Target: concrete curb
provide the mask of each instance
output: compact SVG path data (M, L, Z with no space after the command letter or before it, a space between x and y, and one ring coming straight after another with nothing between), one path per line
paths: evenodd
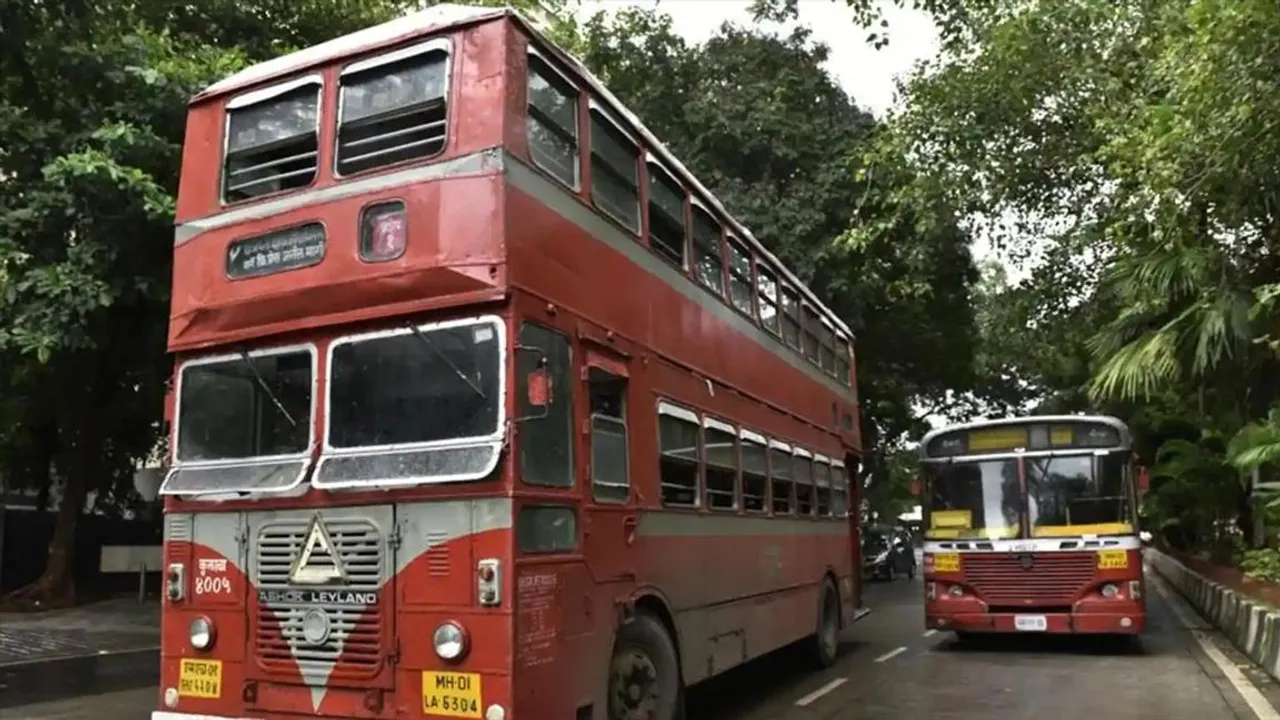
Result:
M1222 632L1237 648L1273 678L1280 680L1280 611L1204 577L1176 559L1149 546L1144 553L1147 563L1199 613Z

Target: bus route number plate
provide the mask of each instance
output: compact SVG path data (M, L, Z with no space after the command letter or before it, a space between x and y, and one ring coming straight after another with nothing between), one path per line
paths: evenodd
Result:
M1015 615L1014 619L1015 629L1019 631L1042 632L1047 630L1047 618L1043 615Z
M1124 569L1128 567L1128 553L1124 550L1103 550L1098 552L1098 562L1097 567L1100 569Z
M423 671L422 676L422 698L424 714L431 717L482 718L481 675L474 673L440 672Z

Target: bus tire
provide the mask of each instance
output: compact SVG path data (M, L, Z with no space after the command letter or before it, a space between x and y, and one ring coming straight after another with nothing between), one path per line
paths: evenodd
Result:
M609 669L607 693L607 716L609 720L680 720L682 713L682 683L677 656L673 641L660 621L648 612L641 611L620 627L616 636Z
M835 587L827 578L823 583L818 607L816 631L811 641L812 647L810 654L815 664L820 668L831 667L836 661L839 647L840 603L838 594Z

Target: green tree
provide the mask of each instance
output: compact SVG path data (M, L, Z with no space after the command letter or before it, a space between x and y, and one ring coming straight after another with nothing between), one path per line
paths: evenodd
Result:
M862 158L878 132L876 123L822 70L829 51L802 28L783 34L725 25L707 42L692 47L678 36L659 10L628 9L611 15L601 13L582 24L575 46L583 60L755 234L856 331L865 474L891 484L887 454L924 429L925 414L958 408L957 394L972 390L975 325L969 293L977 278L967 236L945 204L904 202L894 188L909 181L892 166L868 168Z
M911 197L944 198L1010 258L1034 264L1032 279L1017 288L1029 341L1017 368L1051 407L1108 410L1139 418L1153 406L1178 414L1222 439L1255 427L1234 444L1234 457L1262 457L1268 413L1280 397L1274 285L1280 280L1280 179L1271 160L1280 146L1280 6L1261 0L1230 3L1213 0L1023 3L1006 0L979 0L954 4L914 3L937 18L944 34L943 53L906 83L905 104L893 117L875 154L881 162L909 167L918 180L899 189ZM855 22L868 22L868 2L850 0ZM1009 355L986 336L979 357ZM761 12L789 13L787 2L761 2ZM1247 532L1250 507L1242 501L1238 515ZM1223 442L1207 450L1225 460Z
M148 454L158 438L164 385L169 369L164 347L171 262L173 196L177 183L186 100L205 85L246 65L384 20L416 3L375 0L356 2L152 2L48 3L32 1L0 4L0 356L4 361L0 382L0 472L7 484L48 489L56 477L61 491L60 507L45 573L36 583L15 593L14 601L59 605L74 600L75 590L70 571L76 524L89 492L126 494L138 460Z

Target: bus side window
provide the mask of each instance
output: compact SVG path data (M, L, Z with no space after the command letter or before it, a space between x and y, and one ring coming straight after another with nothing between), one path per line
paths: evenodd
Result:
M590 367L588 377L590 409L590 472L594 499L601 502L625 502L629 495L628 450L628 436L626 420L626 401L627 379L595 367Z
M520 551L526 553L541 553L570 552L577 549L578 539L575 513L572 507L553 505L529 505L521 508L518 515L516 524L517 544Z
M670 506L699 507L701 466L699 449L700 431L698 414L685 408L661 401L658 408L660 494L663 505Z
M519 441L520 474L525 484L550 487L572 487L574 482L572 428L573 403L571 375L571 351L568 337L561 333L531 322L524 322L520 328L518 344L536 348L545 353L549 395L549 402L545 408L533 407L529 397L529 378L537 371L535 353L517 353L518 402L517 417L533 417L521 422L518 429Z
M789 515L793 513L793 499L794 492L791 456L789 446L773 444L769 452L769 461L771 485L772 508L774 515Z

